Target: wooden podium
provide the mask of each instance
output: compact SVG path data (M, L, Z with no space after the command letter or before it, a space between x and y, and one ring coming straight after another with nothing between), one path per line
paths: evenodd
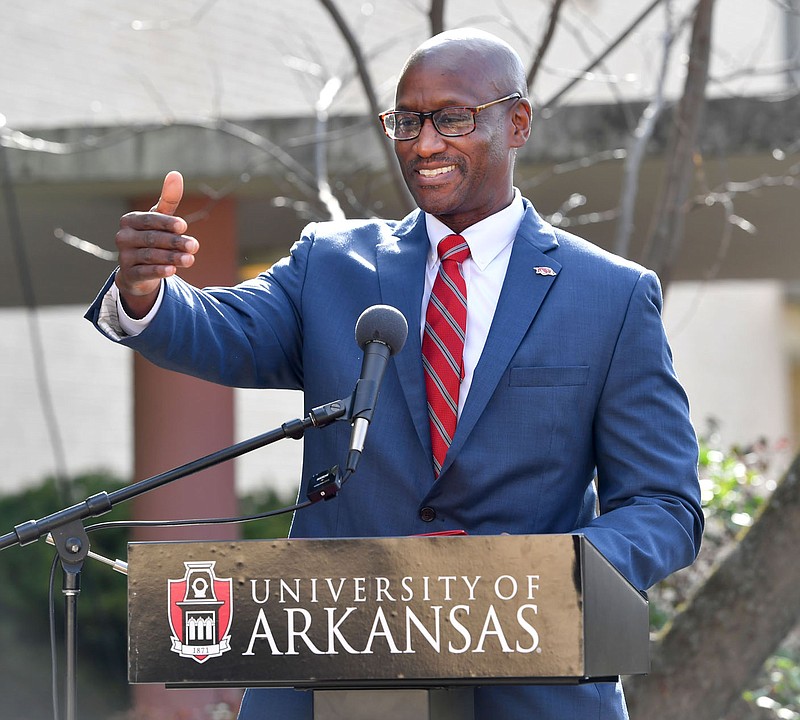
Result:
M398 538L296 539L235 542L130 543L129 548L129 681L133 683L164 683L170 686L292 687L314 691L314 720L390 717L394 720L472 718L470 686L485 684L543 684L614 680L620 675L648 673L649 618L647 600L624 579L583 535L431 536Z

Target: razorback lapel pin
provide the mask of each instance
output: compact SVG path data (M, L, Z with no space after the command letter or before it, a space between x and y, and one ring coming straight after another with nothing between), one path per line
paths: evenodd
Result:
M533 269L537 275L546 276L556 276L556 271L548 266L538 266Z

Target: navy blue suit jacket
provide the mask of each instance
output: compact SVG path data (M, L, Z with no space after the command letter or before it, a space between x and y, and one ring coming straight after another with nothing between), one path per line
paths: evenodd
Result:
M676 378L661 319L661 291L654 274L545 223L526 200L525 215L517 235L493 323L440 477L433 476L419 333L425 264L429 245L422 212L416 211L400 222L352 221L311 224L286 258L255 279L233 288L196 289L174 277L167 281L164 301L153 323L139 336L122 340L159 365L228 385L302 389L307 410L351 394L360 373L362 354L353 337L355 321L365 308L378 303L396 306L407 318L410 330L406 345L389 364L358 472L334 502L316 504L293 518L293 537L397 536L460 528L472 534L582 532L638 589L645 589L695 559L703 526L697 478L697 443L689 418L687 399ZM488 687L475 690L477 718L620 718L626 716L619 687L612 683L571 687ZM344 459L350 438L347 422L305 435L302 499L310 476ZM310 718L307 692L260 690L247 693L242 717ZM96 321L99 297L87 315Z

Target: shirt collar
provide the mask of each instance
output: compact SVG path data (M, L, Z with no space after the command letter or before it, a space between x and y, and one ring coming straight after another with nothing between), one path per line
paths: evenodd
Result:
M515 187L512 201L508 206L464 230L461 234L469 244L471 258L481 270L485 269L505 247L513 241L524 214L524 207L521 194ZM437 247L439 242L453 231L432 215L425 212L426 228L430 244L428 256L428 266L432 268L438 261Z

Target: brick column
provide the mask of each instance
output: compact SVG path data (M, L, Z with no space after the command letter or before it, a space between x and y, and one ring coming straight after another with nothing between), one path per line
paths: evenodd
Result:
M161 369L136 354L134 361L134 459L136 480L147 478L230 445L234 442L234 401L231 389ZM181 272L181 277L196 286L229 285L236 282L238 264L234 199L227 199L210 206L208 198L188 196L182 200L178 213L191 223L188 232L199 240L201 248L191 269ZM237 514L233 464L226 462L147 493L134 500L133 515L141 520L232 516ZM157 685L135 685L132 690L136 716L153 720L209 720L216 705L226 702L235 708L240 700L241 691L228 689L169 690ZM212 540L237 538L239 530L234 526L202 526L163 530L140 529L133 534L134 540ZM139 209L150 209L152 198L136 204ZM167 617L165 613L164 642L168 643Z

